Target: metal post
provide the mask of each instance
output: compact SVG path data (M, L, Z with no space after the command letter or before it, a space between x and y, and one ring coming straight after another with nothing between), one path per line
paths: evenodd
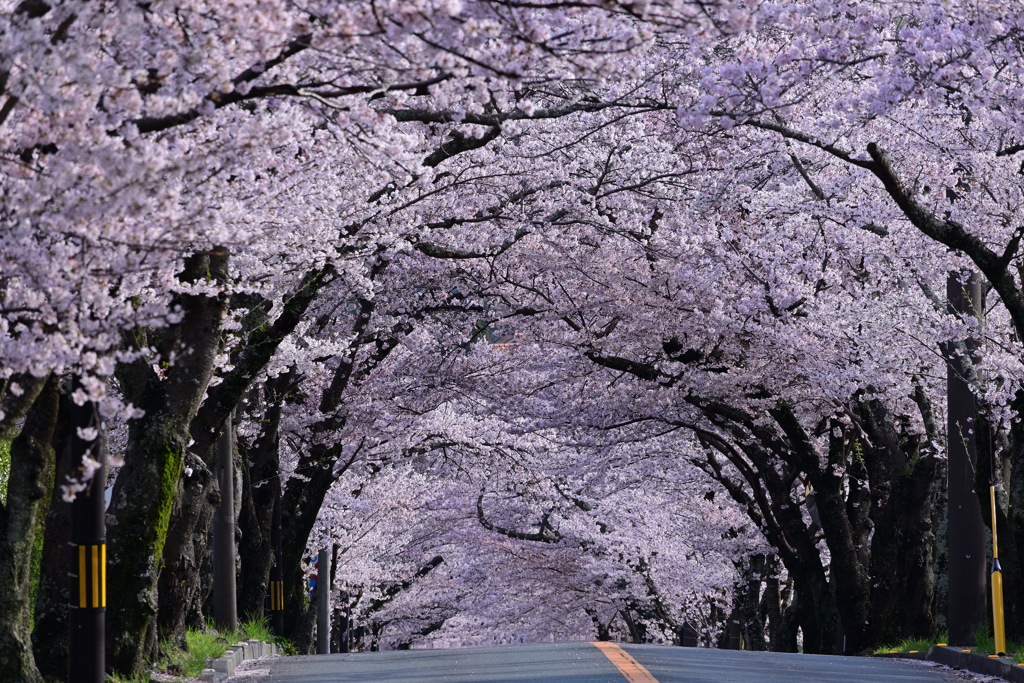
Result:
M992 580L993 619L994 627L994 638L996 654L1002 655L1006 653L1005 627L1004 618L1003 591L1001 570L998 558L996 503L995 486L991 485L990 493L993 545Z
M230 413L222 429L217 445L217 474L221 497L213 522L214 535L213 539L214 545L213 561L214 569L214 617L219 628L234 632L237 628L236 576L235 553L234 476L234 456L233 419Z
M270 598L270 626L275 635L284 637L284 588L283 584L282 531L281 527L282 517L279 480L275 480L276 491L272 515L271 532L271 544L274 557L274 564L270 572L269 588Z
M326 547L319 551L317 572L318 576L316 587L317 639L317 654L330 654L330 577L331 553Z
M69 683L103 683L105 664L105 608L106 596L105 517L106 447L102 424L96 403L86 401L82 406L72 404L72 420L77 432L72 437L72 454L77 464L85 454L99 463L87 488L77 494L71 506L71 557L69 619L70 623L69 662ZM93 429L96 433L95 440L84 440L81 435L89 435ZM75 377L74 390L81 388L80 378Z
M947 528L948 575L948 624L950 644L961 645L973 644L973 632L986 624L987 581L985 541L987 533L975 489L976 442L974 432L976 407L974 395L965 379L957 358L947 352L948 523ZM976 276L966 277L952 272L947 280L948 309L951 314L977 315L981 305L980 279Z

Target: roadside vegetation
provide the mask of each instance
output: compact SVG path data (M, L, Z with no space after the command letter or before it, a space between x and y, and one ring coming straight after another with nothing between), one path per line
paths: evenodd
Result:
M885 654L895 652L925 652L931 647L937 644L944 644L948 642L948 636L944 633L939 635L937 639L917 638L910 638L902 640L894 644L884 645L875 649L871 654Z
M925 652L934 645L948 643L948 635L944 633L939 635L937 639L912 638L903 640L891 645L884 645L875 649L872 654L876 655L897 652L905 653L910 652ZM986 628L977 630L974 634L975 645L969 649L975 652L989 654L996 654L994 638L990 629ZM1024 664L1024 641L1009 641L1006 648L1006 656L1012 659L1017 663Z
M296 653L293 647L287 640L275 636L271 633L267 619L262 617L251 617L239 624L239 630L232 632L219 630L213 622L208 622L205 629L186 629L186 648L182 649L174 645L168 639L161 643L161 657L152 672L144 672L135 678L125 678L107 675L108 683L149 683L153 673L163 674L161 680L166 681L168 676L173 676L176 680L193 679L198 678L202 670L208 667L208 661L221 657L232 644L245 640L259 640L265 642L273 642L289 654Z

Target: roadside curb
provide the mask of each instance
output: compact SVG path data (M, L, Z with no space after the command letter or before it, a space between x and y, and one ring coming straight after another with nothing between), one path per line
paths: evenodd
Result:
M1010 659L971 652L962 648L946 646L932 646L925 652L906 652L884 653L873 655L876 657L927 660L953 668L984 675L996 676L1015 683L1024 683L1024 665L1019 665Z
M201 683L218 683L233 675L236 667L240 665L243 661L250 660L269 655L281 654L282 650L275 643L267 643L256 640L246 640L231 645L222 657L212 660L208 660L210 668L204 668L199 676Z

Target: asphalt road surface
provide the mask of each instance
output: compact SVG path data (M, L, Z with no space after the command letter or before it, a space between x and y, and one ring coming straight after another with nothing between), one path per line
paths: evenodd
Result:
M326 655L282 658L271 663L266 683L653 683L941 683L955 680L947 673L890 659L802 655L640 645L607 646L600 649L589 642L539 645Z

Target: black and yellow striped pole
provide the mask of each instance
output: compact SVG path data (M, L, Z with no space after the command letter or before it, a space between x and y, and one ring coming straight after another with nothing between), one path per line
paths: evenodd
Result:
M73 405L72 419L77 431L72 438L72 452L76 462L81 463L84 455L99 463L86 489L78 493L71 507L71 554L69 619L70 623L69 662L69 683L103 683L105 664L106 549L105 544L105 511L106 457L105 438L97 404L87 401L82 406ZM74 389L81 387L80 381L76 378Z
M1003 591L1001 569L998 558L996 502L995 486L990 484L993 557L991 579L995 646L996 654L1003 655L1006 651L1004 616Z

